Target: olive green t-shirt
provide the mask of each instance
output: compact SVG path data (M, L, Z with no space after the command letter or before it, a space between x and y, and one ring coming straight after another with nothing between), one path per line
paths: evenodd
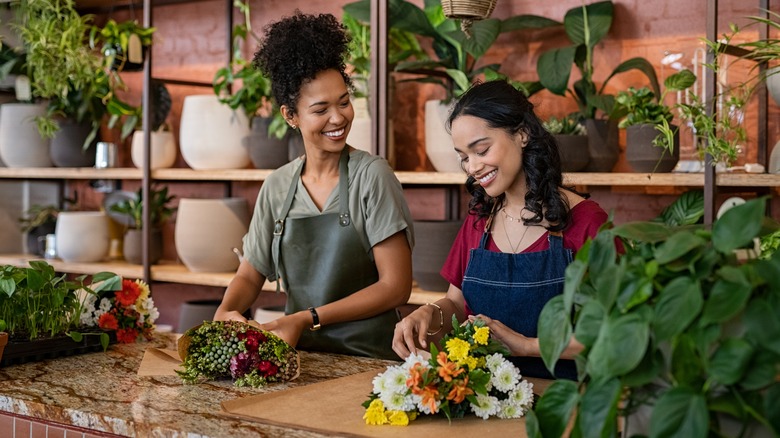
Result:
M370 248L398 232L404 230L411 249L414 243L412 219L404 197L401 185L386 160L359 150L350 151L348 166L349 178L349 209L353 224L366 248ZM277 280L273 267L272 246L274 222L280 213L296 170L302 164L302 158L298 158L273 172L263 184L259 193L248 232L243 238L243 251L248 262L260 273L272 282ZM322 212L316 207L299 177L297 190L287 217L298 218L339 212L339 202L338 185L331 193ZM369 255L373 260L373 253L369 250Z

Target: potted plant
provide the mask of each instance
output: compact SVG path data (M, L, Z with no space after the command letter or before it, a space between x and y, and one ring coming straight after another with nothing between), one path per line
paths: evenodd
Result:
M55 233L56 220L60 209L53 205L34 205L22 213L24 214L19 220L21 231L26 234L27 246L28 253L43 256L44 254L41 244L41 239L47 235Z
M90 47L95 48L101 44L100 51L103 55L109 68L116 71L142 71L146 51L152 44L153 35L155 28L147 28L142 26L135 20L130 20L119 23L110 18L102 28L92 27L90 34Z
M778 229L778 224L765 216L766 198L758 198L727 210L708 230L702 226L671 227L653 222L628 223L603 230L580 250L567 271L563 294L549 301L540 315L539 338L542 357L550 370L573 335L585 348L577 357L579 382L560 380L552 383L527 418L528 437L561 436L571 415L576 415L573 425L582 436L617 436L619 417L624 417L623 432L627 436L638 433L652 437L680 437L735 436L760 431L776 436L780 431L777 405L780 401L780 383L777 379L780 368L780 293L780 253L768 260L756 259L755 252L745 261L738 261L734 250L753 246L754 239ZM616 252L615 240L622 242L623 253Z
M104 272L93 275L90 282L85 281L88 276L81 276L69 281L65 275L57 275L53 267L44 261L31 261L29 267L0 266L0 331L7 331L8 341L2 358L4 363L11 363L35 360L44 354L83 352L93 345L105 349L109 343L109 334L103 330L97 331L85 327L80 321L85 302L88 296L98 294L104 291L116 291L122 288L121 278L110 272ZM98 336L84 337L91 332Z
M654 68L646 59L639 57L632 58L619 64L602 83L599 88L594 81L594 48L607 34L613 21L614 7L612 1L608 0L576 7L568 10L564 18L563 27L572 45L547 51L540 56L537 65L537 71L541 84L552 93L563 96L568 92L578 105L580 116L584 121L588 130L590 154L590 161L585 170L591 172L609 172L617 161L619 152L617 126L612 115L615 97L605 92L606 85L615 75L632 70L638 70L646 75L654 94L660 95L659 87ZM581 77L568 88L572 65L578 69ZM597 119L598 112L609 117L610 121Z
M576 115L569 115L559 118L552 116L546 121L542 125L551 133L556 140L561 161L562 170L565 172L575 172L584 169L587 165L589 160L587 130L579 121Z
M176 196L168 194L168 187L164 186L158 190L154 187L150 187L150 200L145 203L142 197L142 190L139 188L134 199L127 199L110 206L110 211L132 217L132 223L125 233L123 243L123 254L126 261L136 264L141 264L143 259L142 245L143 221L143 211L144 207L149 207L151 234L149 256L150 265L156 263L162 257L162 227L176 210L168 205Z
M669 91L684 91L694 84L696 77L691 71L686 69L672 75L665 79L663 95L656 96L649 88L645 87L638 89L631 87L626 91L619 92L616 98L615 112L624 115L618 126L626 129L626 157L628 162L636 172L669 172L673 170L679 160L679 128L672 124L673 115L670 107L663 102Z

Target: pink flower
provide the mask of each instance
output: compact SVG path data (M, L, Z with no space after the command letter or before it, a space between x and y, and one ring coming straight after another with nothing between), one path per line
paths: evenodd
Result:
M230 359L230 371L231 375L234 379L242 377L249 372L256 366L259 356L255 353L240 352Z

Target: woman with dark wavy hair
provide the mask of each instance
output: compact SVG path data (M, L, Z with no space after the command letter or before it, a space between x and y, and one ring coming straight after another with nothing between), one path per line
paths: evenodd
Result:
M395 308L406 303L411 292L411 249L413 245L412 220L399 182L385 160L349 146L346 142L354 116L350 98L351 83L344 62L350 40L345 28L330 14L309 15L298 12L268 26L253 62L271 79L274 97L290 127L301 132L305 154L275 171L267 178L260 189L251 224L243 245L245 256L215 315L216 320L245 320L241 314L254 303L266 279L281 281L287 294L286 315L262 326L298 348L384 358L395 358L391 345L394 325L398 320Z
M495 337L506 345L513 361L524 375L551 378L541 359L537 335L538 318L546 302L563 291L565 268L587 238L594 236L608 216L596 203L563 186L560 158L555 140L543 127L526 96L504 80L476 84L458 100L447 122L463 169L468 175L467 188L472 195L469 212L440 274L451 283L446 297L416 310L396 325L393 347L400 357L405 357L449 330L452 314L462 321L467 317L484 319ZM558 361L554 377L577 379L573 360ZM580 351L581 345L573 340L561 357L571 359Z

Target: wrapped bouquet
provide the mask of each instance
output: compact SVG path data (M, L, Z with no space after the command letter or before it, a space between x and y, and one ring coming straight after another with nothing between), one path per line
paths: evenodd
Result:
M235 321L207 321L202 324L187 331L179 340L178 349L181 358L183 370L177 372L186 383L194 383L204 379L212 380L222 378L233 378L235 386L245 386L260 387L273 382L288 381L297 377L299 373L299 356L295 349L276 335L251 324Z
M449 419L462 417L470 413L485 419L494 416L501 418L518 418L523 416L533 403L533 384L523 379L518 369L504 357L509 353L501 343L491 338L489 329L482 320L470 321L461 326L453 316L453 331L441 340L445 350L440 351L431 343L431 359L426 359L419 354L411 354L403 364L389 367L373 379L373 391L363 406L367 409L363 417L368 425L406 425L420 414L443 414Z
M113 290L103 289L98 292L81 291L82 301L80 317L81 325L89 327L98 327L105 330L115 330L118 343L132 343L139 339L151 339L155 328L154 322L160 316L151 296L149 287L144 281L123 279L119 290Z

